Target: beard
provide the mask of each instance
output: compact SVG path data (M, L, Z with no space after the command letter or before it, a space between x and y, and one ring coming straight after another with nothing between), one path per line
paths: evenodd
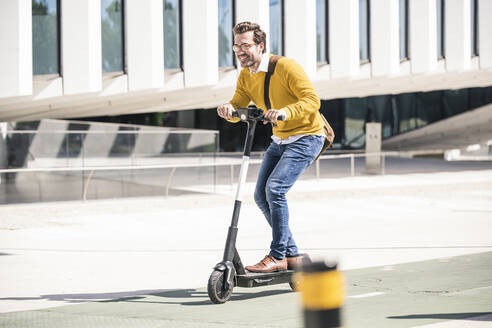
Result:
M246 68L253 66L255 63L254 56L250 54L245 54L247 55L242 55L237 57L241 67Z

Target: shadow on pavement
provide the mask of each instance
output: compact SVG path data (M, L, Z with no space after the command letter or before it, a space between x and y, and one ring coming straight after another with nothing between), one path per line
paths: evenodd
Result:
M136 291L123 292L101 293L91 293L69 294L50 294L42 295L35 297L10 297L0 298L0 301L7 300L14 300L18 301L27 300L39 300L58 301L62 301L70 303L78 303L90 301L101 301L113 299L121 299L130 298L142 295L150 295L154 293L159 293L167 290L138 290Z
M29 297L10 297L0 298L0 301L11 300L18 301L37 300L60 301L71 303L82 303L91 301L104 303L125 302L153 303L158 304L202 305L208 305L213 304L209 299L206 291L194 289L183 289L181 290L141 290L124 292L102 293L66 294L51 294ZM250 288L247 292L235 291L229 301L237 301L283 294L293 292L289 290L263 290L256 292L252 292ZM155 299L157 297L162 299Z
M447 313L425 314L417 314L398 316L391 316L386 318L393 319L435 319L456 320L460 320L465 319L469 320L486 321L492 321L492 312L470 312L466 313ZM486 316L488 317L481 317Z
M137 296L104 301L105 303L112 302L135 302L142 303L165 304L175 304L187 306L208 305L214 304L209 299L206 291L191 289L185 289L181 290L174 290L150 294L151 297ZM235 291L228 302L238 301L283 294L290 293L293 291L287 290L264 290L256 292L252 292L249 289L248 292ZM156 299L155 297L158 297L162 299Z

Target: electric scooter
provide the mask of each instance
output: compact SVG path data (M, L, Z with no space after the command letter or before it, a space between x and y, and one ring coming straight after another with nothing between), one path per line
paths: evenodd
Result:
M214 269L209 278L207 289L210 300L214 303L219 304L227 302L230 298L234 287L256 287L276 284L289 283L294 292L298 290L298 281L293 280L295 270L288 270L263 273L256 273L245 270L236 247L236 241L238 230L238 222L242 198L242 188L245 183L249 163L249 159L256 126L259 121L270 121L264 117L262 109L258 109L254 105L247 108L239 108L233 113L233 117L237 117L248 125L237 190L232 217L231 224L229 228L222 262L215 265ZM302 261L307 262L309 257L304 257ZM285 117L278 117L279 121L285 120Z

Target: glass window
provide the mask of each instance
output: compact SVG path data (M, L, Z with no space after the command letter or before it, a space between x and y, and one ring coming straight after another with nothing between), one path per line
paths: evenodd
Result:
M469 100L469 89L450 89L442 91L442 110L443 118L445 118L459 114L464 112L470 109Z
M59 12L57 0L32 0L32 29L33 75L52 74L60 74L59 39Z
M234 67L234 57L232 49L233 39L233 34L232 30L234 22L234 13L233 0L218 0L218 17L219 21L218 30L219 61L219 67Z
M370 55L369 44L370 40L369 38L370 28L370 21L369 17L370 13L370 0L359 0L359 31L360 53L360 61L370 61Z
M444 1L442 0L436 0L437 12L437 50L438 58L442 58L445 56L444 49Z
M399 24L400 46L400 59L405 59L409 58L408 51L408 0L399 0Z
M316 0L316 18L317 40L317 62L328 62L328 4L328 0Z
M478 5L477 0L472 0L470 1L471 5L471 52L472 56L478 56L479 52L478 51L478 14L477 16L478 10Z
M269 4L270 6L270 36L269 40L270 44L270 52L279 55L283 55L284 51L283 40L283 0L270 0Z
M389 137L392 135L395 128L394 115L392 105L392 100L391 96L385 95L380 95L376 96L371 96L367 97L367 104L366 123L371 122L380 122L382 129L382 137L385 138Z
M349 148L359 148L364 146L365 142L365 123L368 121L367 98L346 98L344 102L344 133L343 140L345 146Z
M124 40L123 5L124 7L123 0L101 0L101 10L102 54L102 72L117 72L124 71Z
M394 95L395 104L398 129L395 133L402 133L411 130L415 129L417 126L417 118L415 96L414 92L413 93L405 94Z
M164 63L165 69L179 69L182 67L181 34L181 0L164 0Z

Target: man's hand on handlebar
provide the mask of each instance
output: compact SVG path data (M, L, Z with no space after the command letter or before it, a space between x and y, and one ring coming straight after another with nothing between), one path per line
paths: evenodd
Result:
M286 114L284 110L270 109L264 115L264 117L270 121L270 122L275 123L280 120L285 120L286 118ZM264 121L264 125L265 124L268 122Z
M232 113L234 112L234 108L230 103L226 103L219 106L218 105L217 111L219 116L225 119L230 120L233 118Z
M270 109L264 115L260 115L257 119L263 120L263 123L266 124L270 122L274 124L278 121L282 121L286 119L286 114L284 110ZM217 112L219 116L227 120L231 120L235 117L239 117L238 113L230 103L226 103L217 107ZM248 111L250 108L240 108L237 110L244 110ZM258 115L257 113L253 115ZM255 108L257 110L262 111Z

